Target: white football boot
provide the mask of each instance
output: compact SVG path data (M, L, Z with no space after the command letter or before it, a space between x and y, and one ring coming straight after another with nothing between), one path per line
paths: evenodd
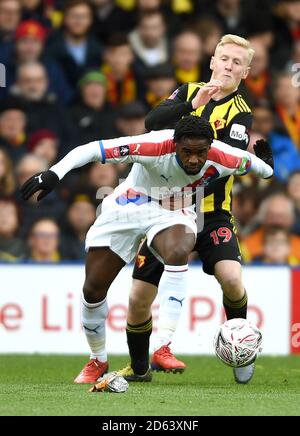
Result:
M255 369L255 365L256 364L252 363L250 365L243 367L238 368L234 368L233 370L235 381L239 384L247 384L252 378L254 374Z

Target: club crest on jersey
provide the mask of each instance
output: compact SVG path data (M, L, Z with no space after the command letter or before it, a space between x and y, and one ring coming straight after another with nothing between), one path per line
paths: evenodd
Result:
M120 156L128 156L130 152L130 150L129 146L126 145L124 146L119 147L120 152Z
M224 129L225 127L226 121L223 119L217 119L214 123L215 129L217 130Z
M136 259L136 263L138 268L142 268L145 264L146 260L146 256L140 255L138 255Z

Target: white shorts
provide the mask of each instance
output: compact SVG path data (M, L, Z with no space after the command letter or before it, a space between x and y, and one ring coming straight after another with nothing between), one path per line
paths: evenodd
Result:
M91 247L108 247L122 258L126 263L130 263L135 257L142 239L146 236L149 248L156 234L163 230L172 226L180 224L186 226L196 239L197 232L196 213L190 208L173 211L166 210L154 202L137 205L130 203L123 206L117 204L114 199L107 197L102 204L102 211L94 223L89 230L86 237L86 252Z

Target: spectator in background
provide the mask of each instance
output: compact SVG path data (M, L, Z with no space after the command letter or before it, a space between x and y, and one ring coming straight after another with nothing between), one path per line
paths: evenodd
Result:
M59 251L60 236L59 232L59 228L57 224L54 220L45 218L38 221L33 224L29 234L28 241L28 254L26 258L31 261L42 263L55 263L60 261L62 257Z
M288 180L287 189L289 197L291 198L294 204L296 217L295 222L294 230L300 237L300 168L299 170L292 173L290 175ZM300 258L300 253L299 256Z
M164 100L169 98L176 88L176 84L175 73L174 69L168 64L162 64L148 69L144 76L146 85L145 103L150 111Z
M232 205L233 215L235 219L235 223L238 230L238 234L239 238L243 238L253 231L253 228L255 228L255 220L258 208L259 208L261 197L263 193L255 187L245 187L241 188L240 186L236 184L233 189Z
M284 228L280 227L271 227L266 230L263 239L263 246L262 255L254 258L252 263L268 264L279 265L286 264L292 266L300 266L300 252L297 257L292 253L291 240L290 234L288 230Z
M49 40L48 51L48 55L54 58L61 66L65 72L68 81L75 90L80 77L89 69L101 66L102 51L102 47L95 37L89 32L93 23L93 10L90 2L85 0L68 0L65 5L64 10L63 29L56 34Z
M275 121L273 112L268 104L262 104L254 107L253 110L253 131L266 138L272 146L275 164L274 175L279 181L283 182L287 181L290 173L300 168L300 153L296 148L294 144L288 135L284 134L279 129L279 132L275 130Z
M9 196L13 194L15 190L15 182L13 170L13 165L12 161L7 153L4 149L0 148L0 195L3 196Z
M217 21L222 28L223 34L235 34L241 36L245 35L245 28L246 24L244 19L246 18L243 13L242 4L241 0L217 0L214 2L210 2L209 5L212 11L213 16Z
M126 35L122 34L113 34L107 43L105 51L104 60L105 61L101 69L107 80L107 100L112 107L117 107L122 104L130 102L136 99L139 91L135 73L132 66L134 57L130 44Z
M138 101L134 101L134 102L121 106L118 111L116 120L117 136L133 136L140 135L146 133L145 124L145 117L147 113L147 108L142 102Z
M175 69L175 75L178 86L189 82L200 82L201 74L201 67L200 67L202 56L202 42L200 37L195 33L191 31L184 31L176 37L174 41L173 52L172 58Z
M210 67L211 59L215 52L215 49L220 40L222 36L222 29L220 25L213 19L208 17L204 17L197 20L193 27L194 32L198 34L201 39L202 43L202 51L201 74L201 80L205 82L209 82L211 77L211 71Z
M12 100L11 101L7 100L0 106L0 145L9 155L13 162L17 162L26 152L26 125L27 121L24 109L19 103Z
M151 67L168 62L170 57L169 43L168 43L166 26L163 14L159 11L154 11L145 13L140 16L137 27L129 34L129 40L134 53L136 57L136 68L138 75L143 75L148 68Z
M10 49L10 45L13 41L15 31L20 21L21 15L21 6L19 0L1 0L0 3L0 48L1 58L5 60L5 50Z
M244 81L241 90L242 95L244 96L251 106L252 106L258 103L267 103L270 99L271 95L270 94L271 77L268 65L269 65L269 57L267 48L255 40L253 41L250 40L252 48L256 51L252 61L248 76Z
M294 43L299 39L300 25L300 0L279 0L274 6L274 36L275 36L272 53L272 59L271 63L272 67L275 71L281 71L291 58Z
M34 20L40 22L42 25L48 27L46 28L51 28L51 23L46 13L46 4L47 2L43 0L21 0L22 8L22 21L29 20Z
M44 48L46 37L46 30L39 22L32 20L28 20L23 22L17 27L15 35L15 44L10 51L10 55L6 62L5 62L7 74L7 88L11 86L15 81L16 77L16 70L20 64L31 62L41 62L44 66L46 68L49 81L49 91L55 93L56 97L64 103L70 101L73 95L72 89L66 79L64 72L58 64L52 59L47 58L44 53Z
M111 193L115 187L119 184L118 175L117 169L115 165L111 164L101 165L93 163L90 168L87 177L87 182L83 183L82 188L87 186L90 190L91 194L90 198L94 198L100 202L105 198L103 197ZM106 188L102 191L101 188Z
M24 256L25 252L25 246L22 240L17 235L20 223L19 220L18 208L14 200L6 198L0 198L0 260L10 261L14 261Z
M276 129L289 136L298 150L300 150L300 88L293 85L293 76L287 73L282 73L276 78L274 85L274 100L275 110L277 114L276 125Z
M48 78L46 70L42 64L37 62L31 62L20 66L17 71L17 80L15 86L11 89L11 93L19 98L26 111L27 117L27 129L29 134L41 128L45 128L53 131L61 141L61 146L60 150L63 155L68 149L68 145L72 144L73 140L76 136L75 128L68 113L63 106L56 101L55 95L47 92L48 88Z
M106 44L108 41L112 31L116 31L120 32L125 33L129 32L132 28L134 22L132 13L125 10L117 6L115 0L91 0L92 5L94 6L95 12L95 17L93 29L93 33L97 36L98 40Z
M47 162L47 166L50 167L56 162L58 154L58 148L59 142L58 138L55 133L49 130L45 129L39 129L30 136L28 140L27 148L29 152L43 159Z
M75 196L66 213L66 224L63 228L61 240L61 251L64 259L73 260L84 260L86 255L85 248L85 242L86 234L96 217L96 210L95 206L87 194L79 194Z
M85 74L80 80L78 85L80 90L80 98L71 108L71 114L74 124L78 126L79 132L79 137L78 139L80 143L85 143L102 138L106 139L115 137L114 122L114 113L112 109L106 102L107 90L107 78L99 71L92 71Z
M265 234L268 229L274 227L281 227L288 232L292 232L295 221L295 209L292 201L285 193L278 193L270 196L262 202L258 216L258 221L259 227L252 233L243 240L241 245L243 257L246 262L250 262L255 258L263 255L264 237ZM295 235L293 232L290 236L291 249L290 254L298 259L300 251L300 237Z
M34 174L44 171L48 168L46 161L40 157L33 154L28 154L22 158L16 168L17 187L16 196L22 218L21 237L27 236L27 235L30 228L34 222L42 218L51 218L59 222L65 210L65 206L58 196L57 192L53 192L40 204L36 202L36 196L30 199L30 201L26 202L22 200L19 191L20 186Z
M134 102L121 106L117 112L116 125L117 132L116 136L133 136L140 135L146 133L145 122L145 117L147 113L147 108L142 102L138 101L134 101ZM131 165L123 163L118 163L120 164L115 165L118 171L119 179L123 179L127 177L131 168Z
M186 25L194 10L191 0L173 0L169 1L161 0L136 0L135 3L136 3L133 15L134 17L134 24L131 29L136 26L138 22L141 15L154 12L160 10L164 14L165 20L168 25L168 35L171 37L176 34Z

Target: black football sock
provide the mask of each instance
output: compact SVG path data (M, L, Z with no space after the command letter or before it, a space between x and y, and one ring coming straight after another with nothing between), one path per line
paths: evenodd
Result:
M152 331L152 317L145 322L141 324L135 325L127 324L126 332L127 336L127 341L130 355L131 359L131 366L135 374L144 375L147 371L149 367L149 346L150 338Z
M234 302L230 300L224 295L223 296L223 305L226 313L227 319L228 320L230 320L236 318L241 318L246 319L247 317L247 308L248 300L247 293L245 290L245 293L242 299L238 301Z

